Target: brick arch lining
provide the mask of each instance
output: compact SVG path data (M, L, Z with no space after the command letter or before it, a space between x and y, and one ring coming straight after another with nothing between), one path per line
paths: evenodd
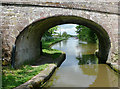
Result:
M70 23L73 24L77 24L86 26L92 29L96 34L99 40L99 50L98 55L100 60L98 61L101 63L106 63L108 56L111 45L110 46L110 41L108 33L105 30L105 29L98 24L92 21L81 17L73 16L64 16L60 15L62 16L56 16L50 17L43 19L38 20L32 23L22 30L23 31L17 36L15 44L16 45L15 58L15 66L18 66L26 62L29 63L31 61L35 60L40 57L41 53L40 42L41 38L45 31L49 30L48 29L57 25L66 24Z

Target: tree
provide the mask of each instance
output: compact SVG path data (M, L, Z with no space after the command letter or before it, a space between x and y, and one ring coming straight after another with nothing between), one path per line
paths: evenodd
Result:
M55 30L56 31L57 31L59 27L60 26L56 26L49 29L49 30L44 33L43 37L47 38L48 37L52 37L52 34L56 34Z
M51 28L47 31L46 31L42 37L42 41L43 39L44 41L53 39L52 34L56 34L55 30L56 31L57 31L59 27L60 26L56 26Z
M62 37L68 38L66 37L68 37L67 32L63 32Z
M78 33L78 38L83 41L92 42L96 42L97 38L97 37L93 31L89 28L85 26L82 25L76 26L77 31L75 32Z
M60 26L56 26L51 28L47 31L51 34L55 34L56 32L54 31L57 31L59 27Z

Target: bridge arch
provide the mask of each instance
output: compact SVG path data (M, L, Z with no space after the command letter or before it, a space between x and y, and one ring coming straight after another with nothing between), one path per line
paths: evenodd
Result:
M108 34L106 30L101 26L95 22L88 19L82 18L82 17L67 15L69 16L62 15L58 15L60 16L54 16L42 19L40 19L32 23L23 29L17 37L16 39L15 46L16 44L15 59L15 66L17 66L23 64L24 62L28 62L36 59L40 57L41 53L41 48L42 50L41 46L40 41L44 32L48 30L48 29L57 25L65 24L69 24L69 23L73 24L77 24L86 26L90 28L95 32L99 40L99 53L98 51L99 61L101 63L105 63L107 60L109 52L111 46L110 43L110 39Z

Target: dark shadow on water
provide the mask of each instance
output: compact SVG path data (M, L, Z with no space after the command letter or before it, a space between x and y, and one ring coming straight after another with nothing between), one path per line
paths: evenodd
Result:
M94 54L91 54L87 55L82 55L81 57L79 56L75 58L79 60L78 65L89 64L98 64L98 59Z

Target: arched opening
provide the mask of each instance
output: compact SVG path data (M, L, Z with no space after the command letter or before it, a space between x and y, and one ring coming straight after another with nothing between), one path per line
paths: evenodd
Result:
M28 62L36 59L40 57L42 48L41 43L40 41L43 35L48 29L57 25L66 24L70 24L68 23L83 25L90 28L91 29L95 32L99 40L99 50L98 55L99 59L99 63L106 63L108 57L110 46L110 41L108 33L105 30L105 29L98 24L92 21L81 17L73 16L53 16L55 17L51 17L39 20L34 22L25 28L23 30L18 36L16 39L15 46L16 44L15 59L15 66L17 66L23 64L24 62Z

